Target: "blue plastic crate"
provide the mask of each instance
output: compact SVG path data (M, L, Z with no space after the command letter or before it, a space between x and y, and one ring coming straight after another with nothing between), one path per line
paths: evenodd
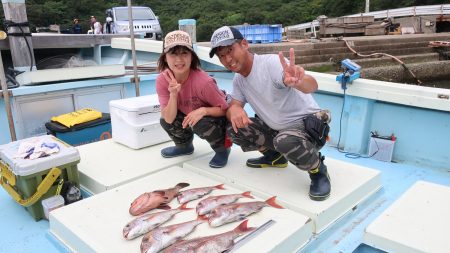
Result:
M280 24L276 24L274 25L270 25L270 30L273 35L273 42L281 42L282 36L282 25Z
M238 26L234 26L234 28L238 29L241 34L245 37L246 35L246 26L242 25L236 25Z
M281 41L282 25L280 24L271 25L265 24L258 24L256 25L238 25L233 27L239 30L245 39L250 43L268 43L279 42Z

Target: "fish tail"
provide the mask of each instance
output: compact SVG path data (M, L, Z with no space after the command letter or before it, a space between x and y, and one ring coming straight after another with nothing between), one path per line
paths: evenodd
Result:
M221 185L216 185L215 188L225 190L224 185L225 184L219 184Z
M270 198L265 201L267 204L273 207L281 209L285 209L284 208L275 202L276 196L274 196Z
M242 234L253 230L257 228L253 227L247 227L248 221L248 219L246 219L235 228L234 231L239 234Z
M187 183L185 183L181 182L183 183L179 183L174 187L176 187L180 189L187 187L191 184Z
M247 192L242 193L242 196L249 198L253 198L251 199L255 198L252 196L250 191L245 191Z
M188 203L189 202L187 202L183 204L178 207L177 209L182 210L191 210L194 208L188 208L186 207Z

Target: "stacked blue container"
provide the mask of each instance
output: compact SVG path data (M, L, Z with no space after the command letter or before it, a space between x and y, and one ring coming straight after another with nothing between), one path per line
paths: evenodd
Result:
M266 43L281 42L282 28L282 24L277 24L273 25L238 25L233 27L239 30L246 40L250 43Z

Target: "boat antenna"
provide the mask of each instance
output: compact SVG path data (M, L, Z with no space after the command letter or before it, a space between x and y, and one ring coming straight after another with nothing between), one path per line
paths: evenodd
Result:
M135 87L136 97L140 97L139 79L137 69L136 53L135 44L134 28L133 21L132 7L131 0L127 0L128 10L128 16L130 32L131 49L132 53L133 69L134 78L131 78L131 82L135 84Z

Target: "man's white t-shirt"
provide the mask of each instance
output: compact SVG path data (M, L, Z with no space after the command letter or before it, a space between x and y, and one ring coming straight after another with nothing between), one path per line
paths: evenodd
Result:
M250 74L246 77L236 73L233 82L233 88L232 97L237 100L243 103L249 103L257 115L271 128L275 130L280 130L295 126L307 115L320 111L320 108L314 99L311 94L306 94L294 88L286 87L283 82L283 70L278 55L271 54L267 55L258 55L254 54L253 65Z

